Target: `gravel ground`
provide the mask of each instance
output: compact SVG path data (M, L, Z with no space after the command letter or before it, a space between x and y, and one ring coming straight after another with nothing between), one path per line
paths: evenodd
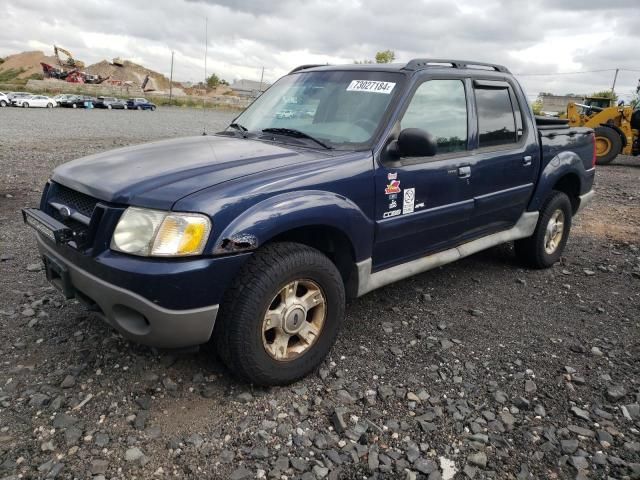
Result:
M158 351L128 342L73 301L64 301L44 280L32 232L21 224L20 207L37 205L42 186L54 166L82 155L157 138L201 133L204 119L213 131L233 119L234 112L164 109L154 112L0 110L0 325L6 339L0 346L0 478L232 478L317 479L328 478L529 479L580 478L640 478L640 254L637 234L640 230L640 159L621 158L612 166L598 168L596 200L576 221L563 263L543 272L520 269L509 246L498 247L451 265L378 290L350 304L344 328L328 359L318 372L288 388L255 389L235 381L208 350L189 355Z

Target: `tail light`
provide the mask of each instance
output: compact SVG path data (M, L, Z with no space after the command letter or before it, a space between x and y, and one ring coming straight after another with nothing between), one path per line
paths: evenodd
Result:
M596 139L595 132L592 132L591 135L591 139L593 148L592 163L592 167L594 167L595 169L597 159L596 150Z

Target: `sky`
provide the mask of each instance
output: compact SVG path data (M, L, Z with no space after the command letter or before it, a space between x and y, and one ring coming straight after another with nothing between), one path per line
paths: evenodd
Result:
M541 92L586 94L611 88L615 69L620 67L616 89L622 98L630 98L635 91L640 75L640 0L404 0L398 3L384 0L144 0L0 0L2 24L0 31L0 56L30 50L41 50L51 56L54 44L64 47L86 63L121 57L169 75L171 51L175 52L174 79L181 81L199 81L204 77L205 23L208 31L207 70L229 81L240 78L259 80L264 66L264 81L272 82L297 65L311 63L351 63L355 60L372 59L377 51L389 49L395 52L397 61L407 61L413 58L452 58L501 63L517 75L532 100Z

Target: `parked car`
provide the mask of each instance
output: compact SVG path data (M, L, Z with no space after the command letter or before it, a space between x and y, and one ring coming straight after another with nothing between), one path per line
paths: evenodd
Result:
M53 99L59 104L68 99L71 98L75 97L77 95L71 94L59 94L53 97Z
M595 139L592 130L550 120L538 126L521 86L504 66L457 61L414 59L405 64L373 65L303 66L280 79L234 120L227 130L213 135L166 140L102 153L56 167L45 188L39 208L23 209L25 222L35 228L48 279L68 298L79 297L128 339L160 347L187 347L212 340L227 366L248 382L264 385L288 384L315 369L333 345L345 313L345 299L365 295L372 290L512 240L518 259L532 268L547 268L559 261L567 242L573 218L593 197ZM315 117L275 118L293 98L301 111L315 111Z
M5 107L10 105L10 101L6 93L0 92L0 107Z
M41 95L32 95L30 96L21 96L14 99L13 105L20 107L28 108L33 107L48 108L52 108L58 106L55 100L47 96Z
M154 111L157 107L156 105L143 98L132 98L127 101L127 105L128 109L149 110Z
M10 92L6 95L9 99L12 106L16 106L15 105L18 99L30 96L34 95L33 94L26 92Z
M80 95L76 95L66 99L61 102L60 106L68 108L87 108L91 103L92 107L98 101L95 97Z
M114 97L98 97L96 102L94 106L95 108L110 109L127 109L127 103L123 100L118 99Z

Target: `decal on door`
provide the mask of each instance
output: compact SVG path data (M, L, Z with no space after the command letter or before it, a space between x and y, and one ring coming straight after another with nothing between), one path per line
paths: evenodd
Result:
M383 213L383 218L388 218L397 216L401 215L402 211L399 209L395 209L397 210L388 211Z
M415 200L415 188L408 188L404 190L403 203L402 214L408 214L414 212Z
M397 180L390 180L389 184L386 186L385 190L385 194L388 195L397 194L401 192L400 185L400 180L395 179Z

